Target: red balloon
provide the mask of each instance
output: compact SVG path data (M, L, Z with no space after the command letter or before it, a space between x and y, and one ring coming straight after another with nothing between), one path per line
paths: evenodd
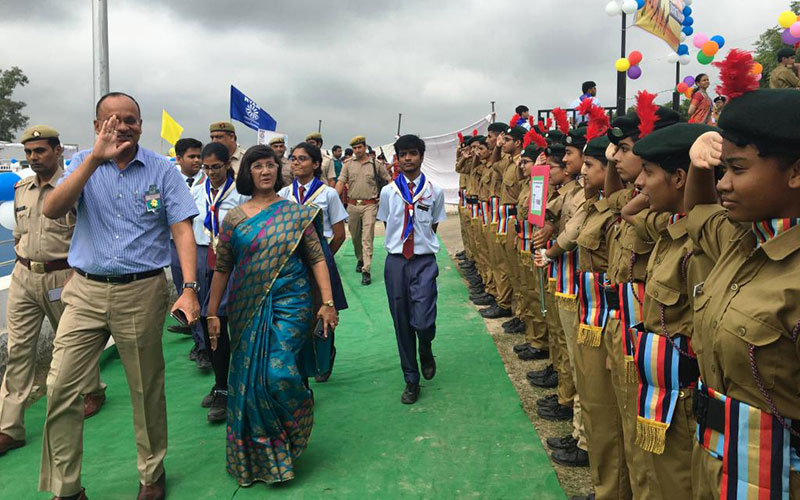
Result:
M684 93L689 88L687 84L683 82L680 82L677 86L677 91L680 93Z
M641 52L637 51L633 51L629 54L628 59L633 67L637 65L642 61L643 57Z

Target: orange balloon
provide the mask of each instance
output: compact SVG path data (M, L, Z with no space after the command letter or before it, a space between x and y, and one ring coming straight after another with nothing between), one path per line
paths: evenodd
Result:
M712 57L718 53L719 49L719 45L714 41L709 41L703 44L701 51L707 56Z
M684 95L688 98L692 98L694 92L694 88L693 87L689 87L684 93Z
M763 71L763 67L761 63L755 62L754 63L752 67L752 73L755 74L762 74Z

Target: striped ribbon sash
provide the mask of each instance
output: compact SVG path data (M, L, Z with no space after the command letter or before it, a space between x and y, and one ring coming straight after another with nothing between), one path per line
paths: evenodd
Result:
M497 235L503 236L507 235L508 231L509 223L513 229L514 225L515 216L509 214L510 209L514 205L499 205L498 208L497 231Z
M499 197L493 196L489 199L491 214L490 212L491 217L489 223L494 224L498 224L500 216L499 208L500 206Z
M638 282L628 282L619 284L620 308L620 318L622 334L622 345L625 363L626 375L626 381L630 383L636 383L639 381L634 357L635 355L635 347L637 340L637 335L635 330L632 331L633 327L643 321L643 301L645 290L645 284Z
M578 259L577 248L571 252L566 252L553 262L556 268L556 299L560 306L568 310L575 310L578 291Z
M714 429L708 425L705 418L698 418L696 428L696 437L700 445L714 457L721 460L724 455L724 433ZM700 380L698 384L697 392L702 395L715 400L724 405L727 399L726 395L722 394L707 386Z
M466 189L460 189L459 192L459 205L462 209L467 207L466 196L467 198Z
M601 342L602 334L608 315L608 309L603 285L606 281L606 273L581 272L579 278L579 288L578 305L579 317L578 344L599 348Z
M531 242L532 228L531 224L527 220L523 219L518 221L520 229L517 234L518 234L518 243L517 245L519 250L524 253L530 253L532 250Z
M636 444L646 451L657 454L663 454L665 447L666 433L673 417L681 388L687 386L681 383L681 363L694 363L696 368L696 360L688 358L682 359L679 349L692 355L689 338L679 335L670 340L665 336L650 332L638 331L635 358L639 374L639 380ZM684 373L689 373L690 366L684 366Z
M553 287L552 290L555 291L556 281L557 283L558 268L555 263L550 263L547 268L549 286ZM548 249L552 248L553 244L555 243L554 240L550 240L545 243L545 248Z
M480 203L480 216L482 223L484 226L488 224L491 216L491 212L490 209L491 205L489 201L483 200Z
M796 446L792 446L790 433L773 415L730 397L716 392L704 385L700 385L700 391L724 405L724 433L710 431L708 427L702 428L698 419L697 437L701 445L714 456L721 459L723 464L720 491L720 500L790 500L790 472L800 470L800 458ZM791 420L785 419L786 424L792 426Z
M481 203L479 202L477 203L469 203L468 206L470 210L470 215L472 219L480 219L481 217Z

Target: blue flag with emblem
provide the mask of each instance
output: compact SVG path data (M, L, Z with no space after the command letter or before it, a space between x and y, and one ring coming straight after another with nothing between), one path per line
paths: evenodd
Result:
M233 86L231 84L230 105L230 115L231 119L239 121L243 123L248 127L255 130L261 129L271 131L275 131L277 126L277 122L271 115L261 108L255 102Z

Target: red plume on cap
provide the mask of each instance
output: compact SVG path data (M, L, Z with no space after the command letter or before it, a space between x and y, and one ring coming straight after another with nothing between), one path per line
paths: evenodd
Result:
M752 91L757 90L760 86L756 76L752 71L754 61L751 53L738 49L732 49L724 60L713 64L720 69L720 80L722 84L716 87L717 94L726 96L731 99L741 96Z
M547 141L543 136L536 132L535 128L531 128L525 135L523 139L523 149L528 147L531 143L535 143L538 146L543 149L547 148Z
M529 116L528 122L531 128L533 127L534 123L533 117L531 116Z
M545 129L549 131L552 127L553 123L553 119L548 117L548 118L545 125Z
M515 113L509 122L509 127L513 128L513 127L517 126L517 124L520 118L521 118L520 115Z
M593 99L584 99L579 105L577 109L578 114L582 116L588 115L592 107L594 106Z
M545 121L540 119L538 122L538 128L541 134L545 133L547 130L547 128L545 128Z
M474 137L478 136L478 131L477 129L473 129L472 134L473 138Z
M643 138L650 134L655 129L655 125L658 118L657 113L658 107L654 102L657 95L649 93L646 91L641 91L637 94L636 103L636 112L640 122L639 127L639 137Z
M566 112L560 108L555 108L552 112L553 116L554 116L557 128L564 134L567 135L570 127Z
M464 137L462 133L460 132L458 132L457 135L459 143L460 144L464 142Z
M610 119L603 108L593 104L592 99L585 99L581 104L578 111L585 111L580 114L584 115L588 113L589 117L588 123L589 121L586 137L587 142L592 140L605 134L610 127ZM587 101L589 102L589 106L584 106Z

